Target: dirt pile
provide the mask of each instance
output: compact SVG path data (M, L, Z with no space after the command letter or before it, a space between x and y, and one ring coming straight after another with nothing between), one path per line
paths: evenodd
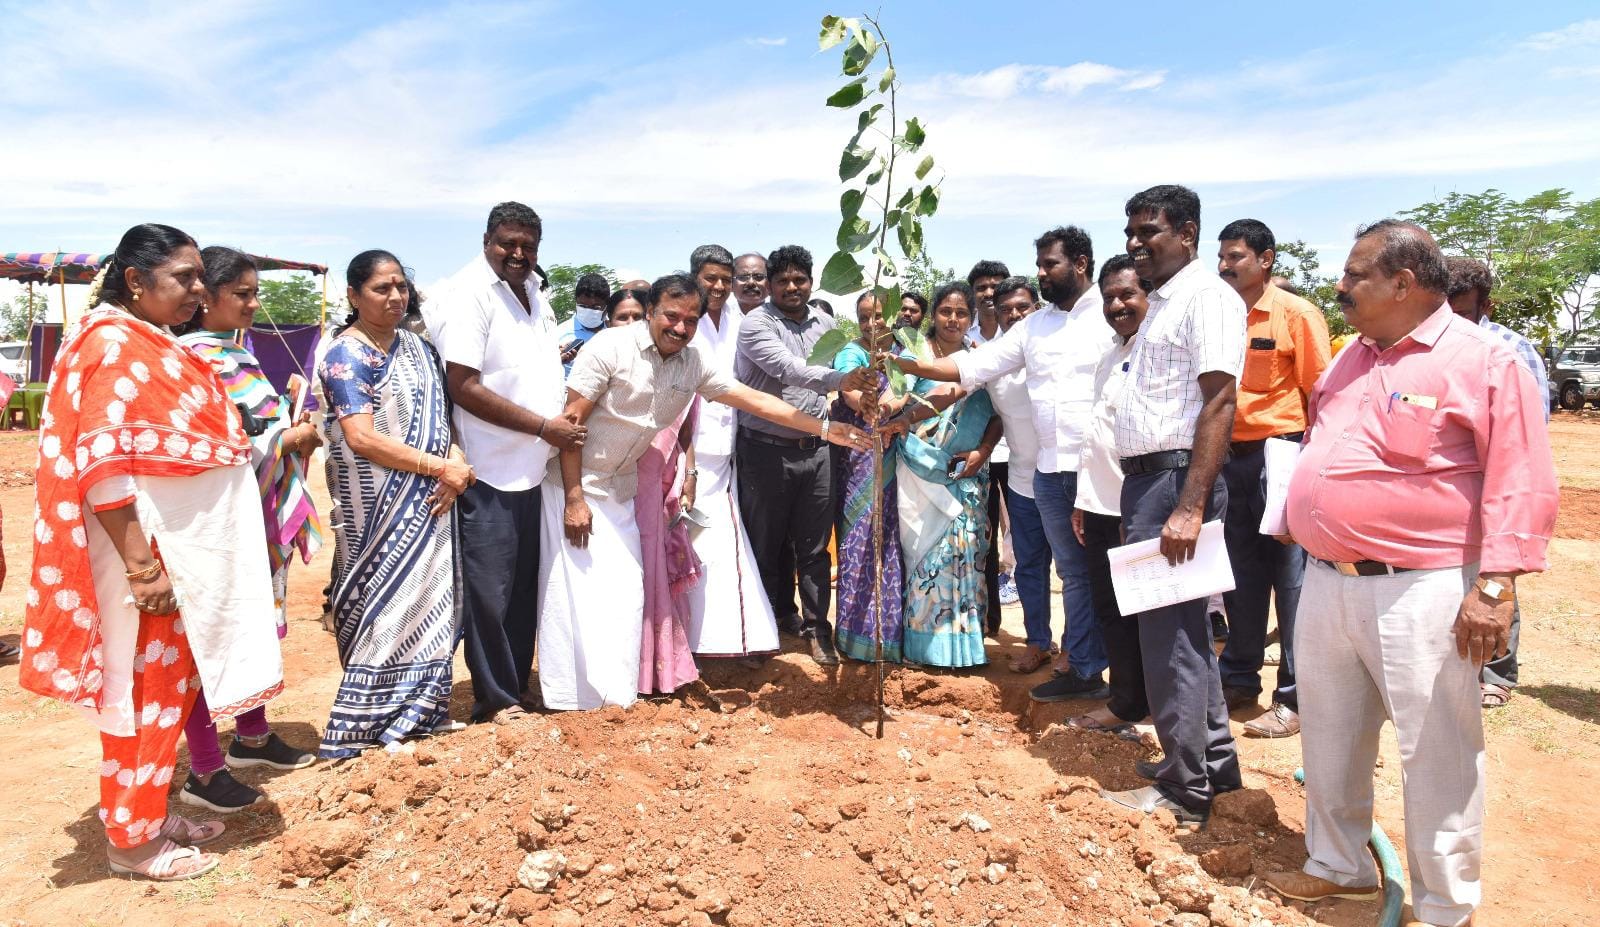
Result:
M257 864L283 886L322 884L349 898L348 924L703 925L1208 925L1231 927L1310 924L1305 916L1248 890L1255 848L1282 836L1270 796L1256 791L1228 796L1203 835L1175 834L1171 818L1118 813L1096 797L1099 786L1134 787L1132 764L1146 752L1137 744L1055 727L1039 738L984 719L1000 713L993 694L969 679L897 671L891 699L901 705L882 742L870 737L869 672L824 682L817 670L779 659L744 689L720 689L703 707L642 703L632 709L533 717L516 725L468 731L314 772L281 806L284 833Z

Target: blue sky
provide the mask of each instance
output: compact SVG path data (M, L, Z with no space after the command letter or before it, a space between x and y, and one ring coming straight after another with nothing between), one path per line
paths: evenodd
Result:
M854 8L800 3L78 3L68 18L46 4L0 1L0 126L0 250L106 250L135 221L168 221L209 242L341 267L359 249L384 246L402 256L425 286L453 272L476 252L486 209L501 198L526 201L546 219L542 262L599 262L648 277L683 267L693 246L715 240L740 253L799 241L825 262L837 222L836 158L854 120L821 104L838 83L836 53L815 53L818 18ZM921 117L944 176L942 210L926 229L935 262L963 270L983 256L1030 268L1033 236L1058 223L1088 228L1101 256L1120 249L1121 204L1131 192L1159 182L1184 182L1201 192L1205 242L1229 220L1249 215L1321 249L1325 269L1340 263L1355 226L1446 193L1497 187L1517 196L1558 185L1600 196L1600 24L1593 2L1419 4L1367 2L1300 4L929 3L886 0L880 10L904 80L903 109Z

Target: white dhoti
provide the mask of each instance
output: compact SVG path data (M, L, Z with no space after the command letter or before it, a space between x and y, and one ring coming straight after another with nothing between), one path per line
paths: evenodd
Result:
M558 471L542 485L540 586L542 590L538 634L538 677L545 707L558 710L593 709L608 705L630 706L636 699L639 680L644 594L640 542L633 500L621 504L609 498L585 497L592 515L592 529L586 549L577 549L567 541L563 529L565 498Z
M690 591L689 647L695 654L710 656L739 656L776 652L780 649L775 615L761 582L755 557L744 529L735 491L732 457L707 455L697 452L696 466L699 472L696 507L707 514L709 523L692 542L702 564L702 581Z

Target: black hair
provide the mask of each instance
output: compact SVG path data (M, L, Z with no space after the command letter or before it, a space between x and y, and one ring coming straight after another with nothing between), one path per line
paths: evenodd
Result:
M830 316L835 314L834 308L830 301L819 297L809 300L808 305L821 311Z
M1039 300L1040 295L1036 286L1029 278L1021 276L1008 276L998 284L994 296L996 305L1004 298L1019 290L1026 290L1036 304Z
M708 298L706 293L694 278L682 273L676 273L661 277L652 283L648 296L648 300L645 304L647 309L652 311L663 298L680 298L686 296L696 296L699 315L703 316L708 308Z
M214 245L203 248L200 253L203 265L202 281L209 295L215 297L223 287L240 279L246 271L257 271L258 267L254 259L244 252L224 246ZM190 320L171 327L173 334L181 336L201 329L201 313L196 313Z
M536 237L542 238L542 222L537 213L531 208L519 202L507 201L498 204L491 209L487 220L486 235L492 235L498 227L505 225L522 227L531 230Z
M378 266L386 262L392 262L401 267L410 284L410 274L399 259L390 251L379 249L369 249L354 256L347 267L346 278L348 287L359 291L374 275ZM353 304L342 326L347 328L355 323L358 318L358 312ZM410 290L414 299L415 287L412 286ZM411 306L408 300L408 313Z
M967 276L967 281L969 285L975 286L978 279L986 277L996 277L1007 278L1011 276L1008 267L1002 262L990 260L980 260L972 268Z
M1479 295L1480 300L1488 298L1492 292L1494 283L1492 272L1484 262L1472 258L1460 256L1453 256L1447 259L1447 266L1449 273L1448 297L1454 297L1470 291L1476 291Z
M1277 251L1275 237L1270 228L1260 221L1246 218L1233 221L1226 225L1218 237L1219 243L1238 239L1242 239L1247 247L1259 256L1269 250Z
M958 293L963 296L966 301L967 307L970 313L976 313L976 304L975 295L971 286L963 280L955 280L943 284L935 290L932 306L936 309L948 296Z
M879 299L877 295L873 290L869 289L859 295L855 302L855 306L858 311L864 302L871 300L875 301Z
M621 288L611 293L607 299L604 311L604 317L607 323L611 321L618 306L630 298L639 303L642 308L646 308L650 305L651 295L649 291L637 289Z
M926 296L919 292L915 291L904 291L902 294L902 300L907 299L911 299L918 307L925 317L929 309L929 302Z
M605 300L611 295L611 284L602 274L594 273L581 275L576 282L574 290L574 298L587 296Z
M157 268L184 246L198 247L194 239L179 229L163 224L145 223L130 228L123 235L105 268L105 275L95 303L115 302L126 307L133 301L125 277L125 271L132 267L140 277L147 278Z
M1081 256L1087 259L1085 275L1089 278L1094 278L1094 260L1091 239L1087 232L1076 226L1054 227L1040 235L1034 242L1035 250L1041 250L1059 242L1069 261L1075 261Z
M1386 276L1392 277L1403 269L1412 270L1421 289L1443 295L1447 293L1450 285L1450 275L1441 251L1430 235L1418 225L1389 218L1361 227L1354 238L1358 241L1373 235L1382 235L1383 245L1377 257L1378 266Z
M689 270L690 275L697 277L703 266L708 263L727 266L731 273L734 263L734 259L730 251L721 245L713 244L707 244L695 248L690 255Z
M798 245L784 245L775 250L766 258L768 279L778 276L781 273L791 269L798 269L804 272L809 279L812 275L813 259L809 251Z
M1181 185L1165 184L1151 187L1136 194L1128 200L1125 206L1125 216L1130 217L1143 212L1163 213L1174 232L1187 222L1195 223L1197 240L1200 228L1201 208L1200 199L1195 192Z
M1105 282L1109 277L1124 271L1134 271L1138 284L1143 291L1147 293L1151 292L1153 288L1151 281L1137 275L1137 266L1132 257L1126 254L1118 254L1108 259L1102 267L1096 284L1103 288Z

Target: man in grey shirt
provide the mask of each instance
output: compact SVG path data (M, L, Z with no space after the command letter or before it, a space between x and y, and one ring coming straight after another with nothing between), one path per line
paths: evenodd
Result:
M761 579L782 630L809 638L813 658L821 665L838 664L829 617L830 565L827 547L835 516L830 449L817 437L740 411L735 450L741 512L761 574ZM876 397L879 377L866 367L847 373L807 363L811 350L825 333L835 328L835 319L809 306L812 287L812 256L803 247L792 245L779 248L767 257L769 300L745 316L739 335L735 372L738 380L751 388L778 397L803 412L827 419L828 391L861 389ZM795 593L797 577L800 601L797 611ZM786 546L793 549L792 562L785 554Z

